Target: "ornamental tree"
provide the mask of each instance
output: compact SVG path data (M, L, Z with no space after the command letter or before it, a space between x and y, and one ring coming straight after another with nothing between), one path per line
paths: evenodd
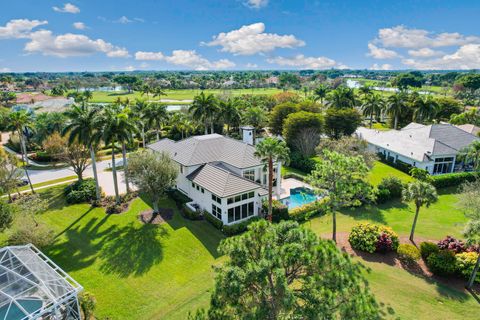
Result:
M362 274L362 266L352 261L349 256L339 251L333 242L321 239L312 231L299 226L297 222L283 221L278 224L274 224L261 220L250 225L247 232L239 236L224 239L219 247L219 252L228 256L224 264L216 268L215 287L211 296L210 306L207 312L197 312L196 319L206 318L211 319L377 319L379 314L378 306Z
M328 196L326 203L327 211L331 212L333 221L332 238L336 243L336 212L343 207L360 205L364 201L369 201L374 200L374 195L372 186L366 180L369 170L364 160L361 156L348 156L335 152L324 150L321 160L316 167L306 179L309 184L314 187L317 193Z

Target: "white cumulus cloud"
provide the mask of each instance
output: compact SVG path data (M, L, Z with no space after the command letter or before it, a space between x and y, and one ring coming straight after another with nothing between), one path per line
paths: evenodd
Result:
M163 60L165 57L162 52L149 52L139 51L135 53L135 59L138 60L152 61L157 60Z
M260 8L264 7L268 5L269 0L248 0L244 2L248 7L255 8Z
M0 26L0 39L24 38L27 38L33 29L39 26L44 25L48 23L47 21L34 20L22 19L14 19L7 22L5 26Z
M446 54L441 57L432 59L406 59L402 60L402 63L412 68L427 70L449 70L462 69L460 70L477 69L480 65L480 44L467 44L460 47L458 50L451 54Z
M69 13L76 14L80 12L80 9L76 6L70 3L65 3L63 7L59 7L55 6L53 8L54 11L64 13Z
M59 35L54 35L50 30L41 30L31 33L29 36L30 41L25 46L24 50L29 53L40 53L44 55L50 55L64 58L74 56L88 56L99 52L103 53L109 57L120 57L124 58L129 56L128 51L124 48L119 47L112 44L101 39L94 40L84 35L70 33Z
M480 38L475 36L466 36L456 32L454 33L440 33L438 34L422 29L407 28L402 25L390 28L384 28L379 30L377 39L374 40L385 47L408 48L442 47L451 46L457 46L464 45L469 43L478 42Z
M75 29L82 30L83 30L87 28L85 24L82 22L75 22L74 24L73 22L73 26Z
M369 51L368 56L370 56L376 59L390 59L397 58L399 57L398 53L392 50L387 49L378 47L372 43L368 44Z
M212 46L218 46L222 47L221 51L231 53L235 55L253 55L259 53L265 53L270 52L278 48L292 48L304 46L305 42L296 38L294 35L280 35L272 33L265 33L265 23L254 23L254 24L242 26L240 29L230 31L225 33L223 32L213 37L212 41L206 43L202 42L203 45Z
M392 70L393 68L394 67L390 64L379 64L375 63L369 68L372 70Z
M171 56L165 55L161 52L151 52L139 51L135 53L135 60L158 61L165 61L171 64L185 67L196 70L221 70L230 68L235 67L235 63L227 59L222 59L215 61L211 61L203 57L194 50L173 50Z
M297 69L328 69L336 67L337 68L347 68L347 66L338 63L334 60L326 57L307 57L302 54L297 55L292 57L280 57L268 58L267 61L272 64L276 64L282 66L291 67Z
M442 53L441 51L433 50L430 48L420 48L422 49L414 50L408 50L408 54L413 57L422 58L426 58L442 55Z

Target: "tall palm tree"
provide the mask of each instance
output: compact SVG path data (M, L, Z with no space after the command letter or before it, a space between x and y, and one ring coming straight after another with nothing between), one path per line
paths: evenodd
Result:
M413 202L416 208L415 215L409 239L413 242L414 234L417 221L420 209L423 206L429 207L430 205L438 200L438 196L435 187L429 183L424 181L417 180L410 183L403 189L402 196L402 200L409 202Z
M272 205L273 191L273 163L278 162L289 163L289 150L285 142L276 138L268 137L256 145L255 156L261 158L263 162L267 164L268 168L268 220L272 222ZM281 183L278 180L277 183Z
M84 105L75 105L65 113L69 119L69 122L62 132L63 135L69 134L69 143L71 144L77 142L84 145L89 148L91 159L92 167L96 188L96 196L99 201L101 197L95 158L96 150L99 141L94 138L97 136L101 127L101 120L99 116L99 109L93 106L82 104Z
M365 99L372 93L372 89L368 86L365 85L359 88L359 92L363 95L363 99Z
M438 103L434 100L432 96L423 97L419 95L413 99L412 104L414 111L414 120L417 121L427 122L434 118L438 110Z
M11 112L8 117L7 125L7 129L18 134L20 141L20 145L22 156L22 160L24 164L24 168L25 174L29 183L32 193L35 193L29 175L27 168L29 164L26 142L25 132L32 129L33 125L33 119L32 115L25 110L18 110L20 111Z
M120 202L118 187L117 174L115 159L115 143L122 143L123 165L125 170L127 166L126 155L126 144L132 141L133 134L137 131L130 117L130 110L131 109L113 105L105 108L102 117L102 121L103 125L101 135L102 140L104 141L106 145L110 145L112 150L112 169L114 184L116 203L119 204ZM125 180L127 188L127 192L129 192L128 177L125 175Z
M366 96L361 108L362 111L364 116L366 116L370 118L370 128L372 128L373 123L373 119L374 117L379 115L380 114L384 107L384 101L382 97L378 94L370 94Z
M403 113L406 107L406 103L404 94L400 93L395 94L388 97L387 102L385 106L385 110L386 112L389 116L394 118L394 128L396 131L398 124L398 120L399 116Z
M144 100L140 99L136 99L134 104L133 104L131 109L133 114L133 117L136 123L140 126L141 130L141 135L143 148L147 147L146 146L146 135L145 133L147 125L147 122L145 118L146 111L148 107L148 103Z
M356 99L354 91L352 89L342 86L341 86L331 92L330 91L330 95L328 103L329 107L333 107L338 109L347 108L351 108L355 107L356 103Z
M231 127L239 124L241 119L241 115L239 107L239 99L228 99L219 101L220 113L222 118L227 126L226 134L229 135Z
M205 134L208 134L208 125L210 122L211 133L214 133L214 125L213 120L219 110L218 104L216 99L212 93L207 95L202 91L200 94L195 96L192 104L189 109L189 111L193 117L200 120L204 122L205 130Z
M157 102L149 103L144 112L143 117L147 126L154 129L156 133L156 139L159 140L160 138L160 132L162 125L166 122L168 115L167 110L165 105Z
M324 100L327 96L328 92L329 94L330 89L329 87L323 84L321 84L316 88L314 90L314 99L315 101L320 100L320 103L323 104Z

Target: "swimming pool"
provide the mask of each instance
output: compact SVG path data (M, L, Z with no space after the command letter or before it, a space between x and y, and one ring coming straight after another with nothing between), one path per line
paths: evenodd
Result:
M15 301L20 304L28 313L26 314L16 305L12 303L10 306L8 304L0 308L0 319L19 320L25 318L28 314L32 313L40 309L43 305L42 300L33 297L31 298L19 299Z
M300 188L296 188L290 189L290 196L286 198L280 200L283 204L287 205L289 209L291 209L313 202L317 200L317 196L313 193L313 191L307 188L301 187Z

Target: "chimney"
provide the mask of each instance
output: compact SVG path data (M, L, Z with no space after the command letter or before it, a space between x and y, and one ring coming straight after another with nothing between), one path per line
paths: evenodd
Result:
M241 126L240 129L242 134L242 138L243 142L248 144L250 145L254 145L254 127L250 126Z

